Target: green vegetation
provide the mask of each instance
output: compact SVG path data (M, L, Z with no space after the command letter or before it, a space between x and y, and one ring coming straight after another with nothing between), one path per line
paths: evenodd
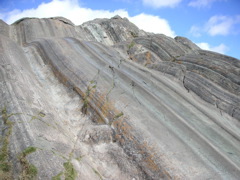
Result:
M60 172L60 173L53 177L52 176L52 180L61 180L61 175L62 177L63 172Z
M90 90L89 86L88 86L85 96L83 99L83 104L82 109L81 109L83 114L87 114L87 110L89 105L89 100L88 99L90 94Z
M40 111L38 114L34 115L28 114L24 114L32 118L30 120L29 122L32 122L33 120L37 120L45 124L46 126L51 127L55 129L57 129L54 125L49 123L45 121L44 122L44 117L47 115L45 113Z
M4 124L6 124L8 119L8 117L6 107L4 107L2 111L2 117Z
M133 35L131 36L135 38L138 37L138 34L134 32L131 31L130 34Z
M91 84L97 83L94 81L96 80L91 80L90 83Z
M60 173L53 177L52 176L52 180L61 180L61 177L64 173L65 179L66 180L75 180L77 176L77 173L75 169L74 168L73 164L69 161L65 162L63 165L65 170L64 171L64 172L61 171Z
M124 114L125 113L121 112L119 113L114 116L112 121L109 121L109 125L111 126L113 122L123 116Z
M103 179L101 175L96 169L92 168L92 169L96 175L101 179L99 180L103 180Z
M45 117L45 113L41 112L40 111L38 115L41 117Z
M20 178L21 176L21 179L25 180L29 180L36 179L37 173L37 168L32 164L30 164L26 158L27 155L36 151L38 149L34 147L29 147L27 148L20 154L18 158L19 158L20 163L22 166L22 172Z
M66 162L63 164L65 169L64 176L65 176L65 180L75 180L77 176L77 173L72 164L69 160L68 162Z
M13 123L8 119L11 115L10 116L7 114L7 110L6 107L4 107L1 113L2 114L2 118L5 126L5 131L3 131L4 134L2 138L1 136L0 143L1 146L0 151L0 177L3 179L11 179L11 172L12 166L10 162L9 161L9 141L10 135L11 137Z
M9 139L12 133L12 128L14 123L9 120L9 116L10 117L14 115L21 114L23 113L15 113L9 114L7 113L7 109L8 108L4 107L1 112L1 116L5 127L1 133L2 134L3 134L0 138L0 179L6 180L10 180L13 179L12 174L12 165L9 161ZM22 167L22 170L20 176L19 174L19 179L24 180L32 180L37 179L37 175L38 171L36 167L32 164L29 163L26 157L37 150L37 148L35 147L29 146L31 147L28 147L18 155L18 159ZM66 180L73 180L76 178L77 174L72 164L69 161L65 163L64 164L65 171L60 173L52 178L54 180L60 180L62 175L64 174ZM31 118L30 122L35 119L40 120L40 121L46 123L44 124L50 125L48 123L44 122L41 118L45 117L45 113L41 112L40 112L35 116L30 115L26 114L31 117ZM90 97L90 93L91 89L96 88L96 83L95 85L89 86L86 95ZM67 158L63 157L61 157L65 159ZM93 84L94 82L90 83ZM80 160L81 156L79 159Z
M76 160L81 161L84 156L85 155L81 156L80 155L77 159L76 157Z
M27 148L22 152L22 156L26 157L27 155L36 151L38 149L35 147L31 147L31 146Z
M128 45L128 49L132 49L130 48L134 47L135 43L133 41Z
M96 84L93 83L97 83L93 80L91 82L90 80L90 85L88 85L85 95L85 97L83 99L83 104L82 109L81 109L83 114L87 114L87 110L89 106L89 97L92 90L93 89L95 89L97 87Z
M124 115L122 111L121 113L120 113L116 115L115 114L114 120L119 118Z
M100 73L100 72L99 68L98 71L96 75L95 75L91 81L89 81L87 88L87 89L84 96L83 97L83 105L81 109L81 110L83 114L87 114L87 112L89 105L89 98L92 90L97 88L97 80Z
M106 98L108 102L108 97L111 92L115 87L115 75L113 70L113 72L112 85L110 89L106 95Z
M51 151L54 155L64 159L67 160L67 159L68 158L63 155L55 151L51 150Z

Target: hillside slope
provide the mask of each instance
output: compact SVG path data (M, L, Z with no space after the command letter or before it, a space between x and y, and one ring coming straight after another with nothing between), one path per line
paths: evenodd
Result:
M70 21L62 17L42 19L32 18L25 18L9 25L0 20L0 104L1 112L0 129L1 133L0 150L0 176L4 179L52 179L56 178L75 179L178 179L239 179L240 173L240 61L234 58L208 51L202 50L189 40L183 37L177 37L173 39L164 35L144 32L126 19L116 16L110 19L98 19L76 26Z

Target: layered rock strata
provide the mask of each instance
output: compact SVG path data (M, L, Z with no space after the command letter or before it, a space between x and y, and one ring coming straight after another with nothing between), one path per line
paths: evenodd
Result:
M208 51L202 50L189 40L182 37L171 38L160 34L156 35L142 31L126 19L117 16L110 19L98 19L76 26L69 20L59 17L45 19L29 18L22 19L10 25L0 21L0 100L1 114L0 129L1 133L0 150L0 175L6 179L55 179L59 178L72 179L208 179L238 179L240 175L240 122L240 61L234 58Z

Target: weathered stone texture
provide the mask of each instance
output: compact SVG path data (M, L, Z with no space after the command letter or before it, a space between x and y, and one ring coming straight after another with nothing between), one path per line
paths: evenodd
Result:
M39 19L35 18L25 18L9 25L0 20L0 106L1 110L0 129L1 136L0 145L0 177L14 179L21 178L40 179L50 179L54 177L82 179L131 179L240 179L240 60L213 52L202 50L189 40L183 37L172 38L159 34L155 35L140 30L125 18L116 16L110 19L98 19L76 26L70 21L61 17Z

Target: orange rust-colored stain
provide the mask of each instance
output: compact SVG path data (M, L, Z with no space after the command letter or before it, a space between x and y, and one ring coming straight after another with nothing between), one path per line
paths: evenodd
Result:
M138 60L134 55L130 55L129 57L132 61L137 62Z
M114 126L117 132L117 133L115 137L118 142L122 145L126 144L127 143L131 143L137 153L142 155L144 157L140 162L144 167L152 172L160 174L170 179L170 174L169 176L168 172L161 168L159 166L155 161L157 155L154 151L154 148L148 145L147 142L142 142L144 143L139 142L132 134L133 130L131 126L124 120L126 119L123 119L113 122L113 126Z
M121 111L115 108L113 101L109 101L107 97L107 93L101 93L97 91L97 88L90 87L87 85L82 84L80 87L74 87L74 89L83 99L87 101L87 108L91 109L90 113L92 113L94 117L99 123L104 123L102 122L108 123L105 121L107 118L108 122L112 122L112 126L114 127L115 134L115 138L120 145L124 145L131 144L131 145L137 153L142 154L144 158L142 158L140 162L142 166L153 173L161 174L162 173L168 176L167 172L163 171L155 161L155 155L152 148L145 142L143 143L139 142L139 138L135 136L133 127L132 126L124 115L118 119L114 120L114 119ZM56 70L54 72L61 82L67 85L68 81L67 78ZM149 61L152 55L147 53L146 56Z
M87 92L83 97L85 97L87 93L88 98L87 99L89 107L90 108L99 115L98 116L97 119L96 117L98 123L107 122L105 122L106 118L110 124L114 121L114 117L115 117L122 112L118 110L114 107L114 103L113 102L108 100L107 95L107 93L102 94L102 93L97 92L97 91L94 87L94 89Z
M158 171L159 169L159 168L154 161L152 156L150 155L145 158L145 162L147 163L147 167L152 169L154 171Z
M148 50L146 53L146 62L144 66L145 66L152 63L151 60L151 54Z

